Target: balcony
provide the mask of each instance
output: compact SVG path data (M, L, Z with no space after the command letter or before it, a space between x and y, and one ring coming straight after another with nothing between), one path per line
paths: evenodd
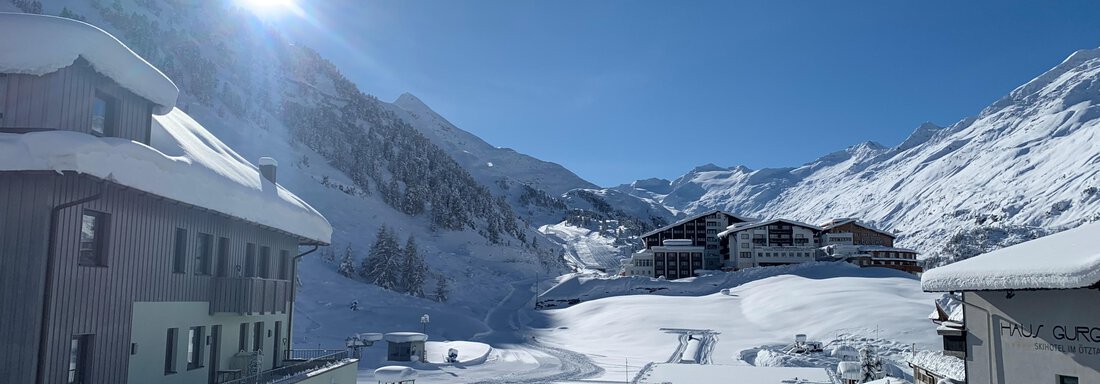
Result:
M210 313L235 313L242 315L286 313L287 304L291 299L291 292L292 286L291 281L259 278L216 278L210 301Z
M288 350L281 367L253 375L225 381L219 380L219 384L260 384L319 383L344 382L341 380L333 380L338 377L349 378L353 381L357 371L357 359L349 358L346 350Z

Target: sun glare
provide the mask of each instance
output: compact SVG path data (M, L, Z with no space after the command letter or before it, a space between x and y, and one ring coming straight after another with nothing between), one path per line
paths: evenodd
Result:
M292 11L296 8L295 0L238 0L238 3L258 14L269 14Z

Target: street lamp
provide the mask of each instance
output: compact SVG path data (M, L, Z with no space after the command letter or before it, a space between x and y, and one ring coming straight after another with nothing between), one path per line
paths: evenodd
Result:
M426 328L427 324L431 321L428 314L424 314L420 319L420 323L422 324L423 331L426 335Z

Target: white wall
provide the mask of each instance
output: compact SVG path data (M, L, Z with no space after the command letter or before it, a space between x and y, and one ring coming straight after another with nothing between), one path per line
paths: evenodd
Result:
M205 302L135 302L133 308L133 317L130 342L137 343L137 354L130 354L128 383L162 383L166 384L207 383L211 347L203 339L202 367L189 371L187 366L188 334L190 327L205 326L205 336L210 336L213 325L221 325L220 369L228 369L230 358L238 352L239 330L241 322L249 322L248 342L251 347L254 323L262 321L265 329L263 344L265 362L260 370L271 370L275 343L274 334L275 322L280 321L283 328L281 338L289 339L287 332L288 316L284 314L251 316L239 316L235 314L223 314L209 315L209 304ZM164 373L167 331L170 327L179 329L176 341L176 374ZM285 344L279 348L284 351L290 347Z
M1076 376L1083 383L1100 383L1100 291L1094 289L1019 291L1010 300L1004 291L968 292L963 296L966 302L965 313L967 331L967 374L969 383L1035 384L1056 383L1057 374Z

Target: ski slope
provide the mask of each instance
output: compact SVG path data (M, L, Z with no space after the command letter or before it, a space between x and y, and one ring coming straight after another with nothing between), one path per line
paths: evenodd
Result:
M589 270L602 269L609 273L617 273L620 265L620 259L624 257L624 251L614 245L614 240L608 237L603 236L597 231L570 225L563 222L557 224L540 226L539 231L554 240L564 248L566 252L565 257L568 263L572 264L576 270Z

